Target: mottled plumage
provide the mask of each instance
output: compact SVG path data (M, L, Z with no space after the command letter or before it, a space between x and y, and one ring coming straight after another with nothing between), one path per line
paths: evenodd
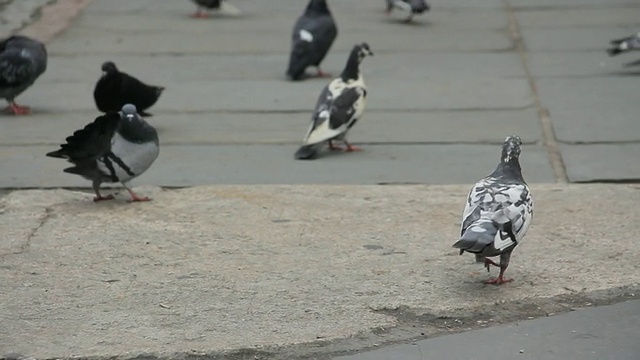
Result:
M533 202L529 188L523 178L519 161L522 141L518 136L511 136L506 139L502 148L502 154L500 163L492 174L477 182L469 193L462 217L461 238L453 246L460 249L460 254L467 252L475 253L480 258L484 260L487 271L491 265L500 266L500 273L498 278L488 281L490 283L499 284L510 281L503 277L510 260L510 254L523 238L527 231L532 220L533 208ZM500 265L487 258L492 257L500 255Z
M610 42L611 47L607 51L610 56L615 56L619 54L627 52L640 50L640 33L631 36L619 39L615 39Z
M367 89L359 69L360 64L366 55L373 55L367 43L363 43L355 46L351 52L346 65L340 77L335 79L323 89L317 102L312 118L312 122L300 148L295 153L294 157L301 160L314 159L324 144L328 143L331 149L340 149L333 145L332 141L336 140L345 142L347 151L359 150L346 141L346 134L362 116L366 105Z
M292 38L292 47L288 67L286 73L287 77L291 80L300 80L304 78L306 68L310 66L315 66L318 70L318 76L322 76L326 75L320 70L320 64L325 57L337 36L337 27L325 0L310 0L303 15L297 19L293 29Z
M94 98L97 108L103 112L117 112L126 104L132 104L137 108L140 115L147 116L152 116L144 111L156 103L165 88L160 86L147 85L136 78L124 72L120 72L113 62L107 61L102 66L103 75L97 82L94 91Z
M405 20L408 22L411 21L416 14L421 14L425 12L430 10L430 7L425 0L386 0L387 5L386 12L389 15L393 9L398 9L406 13L407 17Z
M4 110L18 115L29 113L30 109L27 107L20 106L15 103L15 98L31 86L40 75L46 70L47 62L47 52L44 44L36 40L24 36L14 35L0 42L0 97L5 98L10 105Z
M128 182L145 172L155 160L159 153L159 142L156 130L137 114L135 106L128 104L123 107L121 112L110 112L97 118L93 122L66 138L66 143L60 145L60 149L46 154L46 156L66 159L74 165L62 171L79 175L91 181L96 195L95 201L111 199L111 195L104 197L100 194L99 189L102 182L110 183L121 182L131 195L133 201L144 201L150 199L140 197L131 190Z

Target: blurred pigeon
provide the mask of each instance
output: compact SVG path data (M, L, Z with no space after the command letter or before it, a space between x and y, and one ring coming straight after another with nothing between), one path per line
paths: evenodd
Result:
M0 97L6 99L9 105L4 111L17 115L28 114L31 108L24 106L20 106L15 103L15 98L32 85L39 76L46 70L47 62L47 52L44 44L38 41L24 36L14 35L0 42Z
M459 249L461 255L464 251L475 253L477 258L483 259L488 272L491 265L497 266L501 269L498 277L484 283L499 285L513 280L504 278L504 274L509 264L511 252L519 243L527 232L532 219L534 205L529 188L523 178L519 161L522 141L519 136L510 136L505 139L502 149L501 161L493 173L476 183L469 193L462 217L461 238L452 246ZM487 258L500 255L499 265Z
M322 72L320 68L320 64L326 56L336 37L338 32L335 22L325 0L310 0L303 15L295 23L292 35L292 46L288 68L286 72L287 77L291 80L300 80L304 78L306 68L314 65L317 69L317 77L326 77L331 76Z
M236 15L240 14L240 11L236 8L221 0L191 0L197 5L197 9L195 13L190 16L193 18L205 18L209 17L209 12L214 10L229 14Z
M126 104L132 104L138 109L138 113L143 116L153 116L145 111L150 107L155 104L162 93L165 89L164 87L147 85L126 73L119 71L113 62L109 61L102 64L103 75L97 82L94 91L94 98L97 108L103 112L118 112Z
M640 33L631 36L610 41L611 47L607 51L610 56L615 56L621 53L640 50Z
M340 77L336 78L323 89L317 102L315 110L312 116L312 122L301 146L294 155L295 159L303 160L315 158L324 144L328 143L330 150L344 150L334 145L333 140L345 142L346 147L345 151L357 151L361 149L351 145L346 139L347 133L363 115L366 103L367 89L360 71L359 66L363 59L368 55L373 55L367 43L363 43L354 46L351 52L346 65Z
M121 182L131 196L131 201L150 201L148 197L141 197L132 190L128 182L145 172L157 158L159 153L159 142L156 130L139 116L134 105L128 103L122 107L122 112L110 112L98 117L94 121L80 130L75 131L73 135L66 138L66 143L62 144L59 150L47 153L46 156L66 159L74 165L62 171L78 175L92 181L92 187L96 194L94 201L114 199L112 195L102 196L99 190L101 183L106 182L110 183Z
M385 13L390 14L394 8L398 9L408 14L405 21L410 22L416 14L421 14L425 12L430 10L430 7L425 0L386 0L387 6Z

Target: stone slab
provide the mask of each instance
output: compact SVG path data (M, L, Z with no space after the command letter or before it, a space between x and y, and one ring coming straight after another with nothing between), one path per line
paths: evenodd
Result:
M516 281L500 288L480 283L491 276L470 256L461 256L450 246L458 236L460 211L467 195L468 186L313 186L214 186L168 191L145 187L137 190L155 198L151 203L128 204L122 200L95 204L88 193L37 190L13 192L0 200L1 302L0 353L19 352L39 359L89 357L133 359L139 356L169 358L199 355L213 358L234 350L302 344L327 347L333 340L367 336L369 346L382 337L370 333L395 327L399 321L383 310L409 309L420 316L493 316L504 313L504 306L548 309L548 299L588 299L595 291L605 292L640 283L637 261L640 251L636 243L640 230L634 223L640 216L638 187L591 185L576 186L534 185L532 190L538 210L525 241L515 250L508 272ZM602 271L602 263L616 262L616 272Z
M622 181L627 181L636 182L640 181L640 143L634 142L635 143L605 144L573 145L561 145L561 149L567 172L570 181L575 182Z
M640 69L636 69L625 67L626 63L640 58L634 54L630 54L626 56L609 57L603 47L600 51L580 52L534 52L528 54L529 66L536 80L547 78L554 79L591 78L595 78L604 83L618 81L617 77L630 77L637 76Z
M637 27L629 25L615 25L611 24L610 26L578 28L526 28L522 30L525 45L528 51L539 52L559 52L582 51L605 51L609 44L609 41L618 37L637 33Z
M551 317L531 320L458 334L414 342L410 344L395 346L348 356L337 357L333 360L386 360L390 359L423 360L424 354L428 354L429 358L451 359L536 360L563 360L568 359L595 360L607 359L626 360L636 360L640 352L640 346L636 335L637 325L640 320L640 301L636 300L623 303L595 308L580 309L574 312Z
M626 77L606 77L575 79L543 79L536 81L543 106L549 109L557 137L564 142L580 143L587 142L624 142L640 140L640 124L638 117L637 107L633 105L637 100L637 90L638 80L636 76Z
M519 134L527 144L541 141L541 131L536 113L532 108L520 111L403 112L399 113L369 111L349 134L352 141L381 144L387 143L400 144L491 143L498 146L507 134ZM161 143L167 145L265 144L299 144L306 133L311 119L311 110L306 112L274 114L228 113L160 113L147 119L158 130ZM57 114L54 120L50 114L40 114L20 119L3 119L0 123L0 145L48 145L55 147L74 131L84 126L98 115L93 112ZM473 132L459 130L473 128Z
M516 15L520 28L574 28L597 27L608 27L612 24L619 26L636 26L638 17L640 14L640 7L635 9L631 9L624 7L616 7L615 4L613 6L601 7L596 8L588 7L581 7L566 9L550 8L543 10L537 10L517 11ZM529 1L532 5L534 2Z
M162 146L158 161L144 174L135 180L135 184L150 184L162 186L190 186L204 184L367 184L390 183L424 183L437 184L456 183L471 184L493 171L499 160L499 145L363 145L364 151L355 153L324 153L325 157L311 161L295 161L293 155L299 145L190 145ZM58 147L42 146L1 146L0 151L0 169L17 169L0 173L0 187L19 188L30 187L89 187L87 181L79 177L61 172L68 164L60 159L46 158L43 154ZM524 146L521 160L524 177L530 182L554 182L554 177L544 149L536 145Z

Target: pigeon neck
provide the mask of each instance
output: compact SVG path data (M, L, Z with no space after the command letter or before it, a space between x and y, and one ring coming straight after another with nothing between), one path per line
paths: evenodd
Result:
M516 180L524 182L524 180L522 175L521 168L518 158L511 158L507 161L501 161L494 172L490 176L497 178L507 178Z
M350 56L344 69L341 75L342 81L346 82L350 80L357 80L360 76L359 66L358 51L353 51L350 55Z
M305 15L309 16L310 15L331 15L331 14L325 0L311 0L308 5L305 11Z
M138 118L133 120L122 119L119 127L118 132L125 140L135 143L144 143L152 141L158 142L158 138L156 130L148 124L143 120Z

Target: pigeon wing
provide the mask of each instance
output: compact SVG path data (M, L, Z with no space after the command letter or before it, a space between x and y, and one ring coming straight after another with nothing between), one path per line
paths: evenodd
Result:
M108 113L98 117L91 123L87 125L82 129L75 131L74 134L66 138L66 143L60 145L60 149L46 154L46 156L66 159L70 162L75 164L93 161L109 152L111 148L111 142L114 136L116 130L120 124L121 118L119 113Z

